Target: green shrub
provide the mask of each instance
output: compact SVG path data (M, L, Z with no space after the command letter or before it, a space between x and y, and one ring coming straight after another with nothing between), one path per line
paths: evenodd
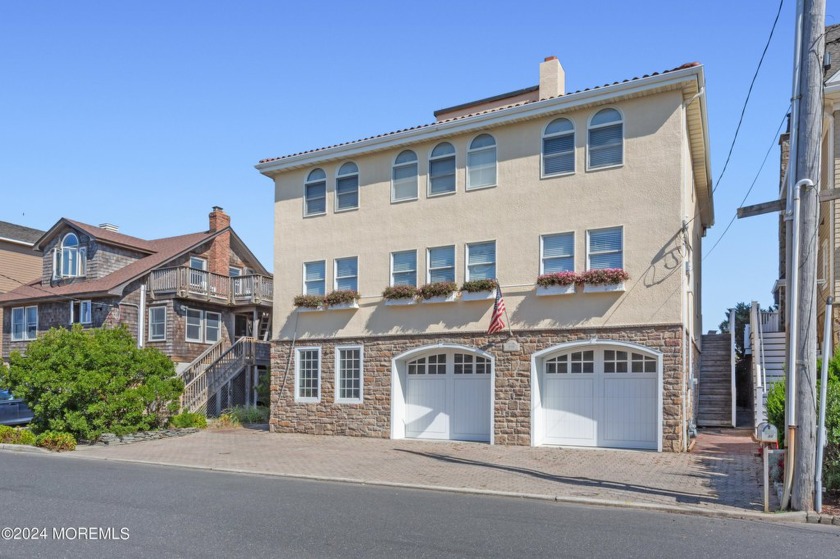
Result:
M102 433L109 432L120 435L162 427L171 409L177 408L177 400L183 389L183 382L176 377L173 362L164 354L153 348L137 349L135 340L126 328L84 330L78 324L71 329L53 329L29 344L25 355L15 352L11 353L9 369L0 372L0 384L25 401L33 411L33 430L39 432L51 430L70 433L76 438L94 440Z
M298 307L309 308L319 308L325 304L325 300L324 296L316 295L299 295L294 297L294 306Z
M767 412L768 422L777 428L780 448L784 447L784 440L786 433L785 398L785 381L780 381L772 385L767 394Z
M205 414L190 412L183 412L181 413L170 417L169 423L171 427L178 428L197 428L202 429L207 427L207 420Z
M412 299L416 297L418 289L414 286L408 285L398 285L386 287L382 294L383 298L390 300Z
M34 434L26 428L15 428L8 426L0 425L0 443L6 444L25 445L34 445L36 439Z
M72 434L65 432L48 431L42 433L37 436L35 444L40 447L59 452L62 451L71 451L75 449L76 445L76 440Z
M481 279L479 280L473 280L462 283L461 291L472 293L492 291L498 286L496 279Z
M326 305L331 306L354 303L360 299L360 292L353 290L337 290L330 293L323 298Z
M268 423L269 409L261 406L235 406L222 412L224 416L226 414L235 417L238 424L261 423Z
M418 290L418 295L424 299L429 299L440 296L447 297L457 290L457 284L454 282L434 282L421 286Z
M233 428L240 427L241 423L236 415L226 410L212 423L212 427L217 428Z

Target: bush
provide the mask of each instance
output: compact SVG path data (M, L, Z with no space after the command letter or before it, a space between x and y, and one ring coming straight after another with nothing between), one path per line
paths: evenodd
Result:
M35 444L40 447L59 452L62 451L71 451L76 449L76 440L72 434L65 432L58 432L48 430L38 435Z
M586 283L592 285L610 285L617 284L629 279L629 275L625 270L618 268L610 268L606 269L602 269L590 270L580 273L578 279L578 283Z
M207 427L207 420L204 414L192 412L183 412L169 418L169 422L170 426L176 428L197 428L202 429Z
M218 428L234 428L239 427L241 423L236 415L230 412L230 410L225 410L212 424L213 427Z
M318 295L299 295L294 298L294 306L298 307L309 308L319 308L325 304L325 297Z
M267 423L268 421L269 412L268 408L259 406L236 406L226 410L222 414L235 417L238 424Z
M492 291L498 286L496 279L482 279L480 280L475 280L464 282L461 287L461 291L472 293Z
M25 356L13 351L10 357L10 366L0 380L0 386L6 386L17 396L25 400L33 412L33 430L37 432L50 431L68 432L77 438L95 440L101 433L110 432L119 435L154 429L163 425L170 412L177 408L177 401L183 389L183 382L175 376L174 363L156 348L137 349L135 340L125 328L85 330L77 325L70 329L53 329L29 344Z
M390 300L412 299L417 296L418 290L415 286L405 285L399 285L397 286L390 286L385 289L382 294L383 298Z
M418 289L418 295L424 299L429 299L440 296L447 297L457 290L457 284L453 282L437 282L424 285Z
M559 272L555 273L545 274L538 276L537 283L540 287L561 286L568 286L579 282L578 274L571 272Z
M6 444L25 445L34 445L36 440L35 435L27 429L23 428L15 428L8 426L0 425L0 443Z
M780 381L772 385L767 394L767 412L768 422L777 428L780 448L784 446L784 440L786 433L785 400L785 381Z
M330 293L324 298L324 301L328 306L332 306L344 304L349 304L359 300L360 296L359 292L352 290L338 290Z

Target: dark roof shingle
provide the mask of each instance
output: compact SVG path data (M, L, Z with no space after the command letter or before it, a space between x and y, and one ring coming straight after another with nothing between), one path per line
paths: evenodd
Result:
M3 221L0 221L0 238L23 242L32 245L44 234L44 231L39 230Z

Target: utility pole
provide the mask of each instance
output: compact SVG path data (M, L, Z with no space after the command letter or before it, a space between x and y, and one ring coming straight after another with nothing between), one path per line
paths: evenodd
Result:
M809 178L816 187L804 186L800 192L800 228L791 234L799 236L799 260L791 264L799 266L798 284L790 287L798 290L796 301L798 321L790 326L796 329L796 370L795 385L788 398L795 398L796 427L794 445L794 467L791 496L791 507L796 510L809 511L814 509L815 456L816 450L816 397L817 331L816 320L818 305L816 286L817 254L817 227L819 208L818 190L819 186L823 109L822 103L825 18L825 0L803 0L802 38L799 63L801 68L799 87L800 97L798 105L796 161L796 183Z

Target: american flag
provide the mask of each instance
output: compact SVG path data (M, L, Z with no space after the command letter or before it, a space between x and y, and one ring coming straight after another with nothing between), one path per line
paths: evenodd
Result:
M505 328L505 324L503 320L503 317L506 311L505 305L500 286L497 286L496 291L496 296L490 323L487 333L492 334L503 331Z

